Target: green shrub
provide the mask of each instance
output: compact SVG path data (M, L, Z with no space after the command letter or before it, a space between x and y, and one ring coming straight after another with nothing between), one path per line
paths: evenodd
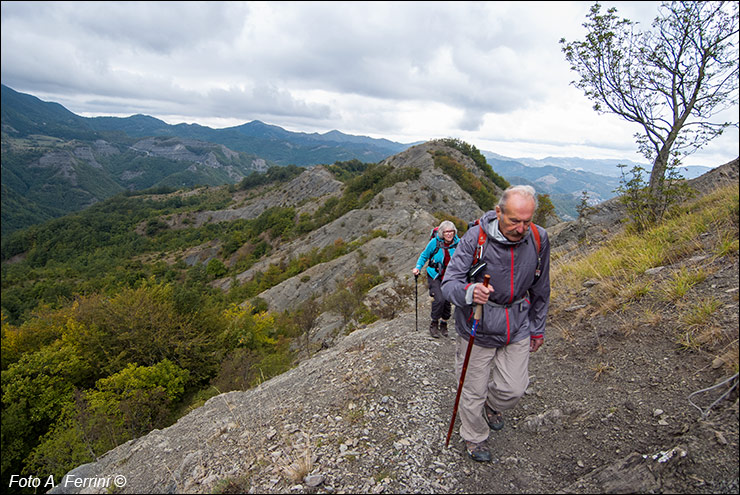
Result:
M498 201L493 184L488 181L483 181L450 156L442 152L435 152L433 157L435 166L441 169L448 175L466 192L473 198L476 203L482 210L487 211L493 208Z

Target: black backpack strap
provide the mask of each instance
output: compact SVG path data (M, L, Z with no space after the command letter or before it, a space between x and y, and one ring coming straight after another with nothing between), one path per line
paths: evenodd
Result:
M430 255L427 262L429 267L433 268L439 271L438 268L439 262L434 261L434 257L440 249L441 241L439 238L436 238L436 243L435 248Z
M541 241L539 231L536 225L532 222L531 227L532 233L536 244L537 264L534 281L536 282L539 278L541 274Z

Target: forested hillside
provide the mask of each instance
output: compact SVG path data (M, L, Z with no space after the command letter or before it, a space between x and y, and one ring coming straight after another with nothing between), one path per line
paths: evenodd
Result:
M137 115L125 118L109 117L86 118L76 115L57 103L43 101L33 96L17 92L2 85L2 235L22 228L83 209L123 191L139 191L152 188L173 190L182 187L235 184L252 172L264 172L271 164L304 166L356 159L379 161L407 147L390 141L345 135L337 131L322 134L294 133L256 121L228 129L215 129L193 124L170 125L152 117Z

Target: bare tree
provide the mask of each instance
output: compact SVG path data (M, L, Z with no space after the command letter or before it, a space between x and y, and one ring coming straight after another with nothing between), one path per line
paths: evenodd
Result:
M667 168L678 163L678 159L699 149L730 126L738 126L737 122L711 122L713 116L737 103L738 77L738 2L688 1L683 2L664 2L659 8L651 30L640 32L633 21L618 18L616 8L610 8L602 16L600 3L593 4L585 24L587 34L584 41L560 42L567 60L581 78L574 85L583 90L598 112L616 114L643 127L635 136L640 152L653 163L649 184L650 194L660 196Z
M299 328L305 339L305 348L309 357L311 356L310 345L311 334L321 312L320 307L314 295L308 300L304 301L300 306L295 316L295 321Z

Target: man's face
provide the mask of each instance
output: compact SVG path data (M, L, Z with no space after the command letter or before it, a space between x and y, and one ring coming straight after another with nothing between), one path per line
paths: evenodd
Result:
M498 206L496 206L496 212L499 219L499 228L503 235L510 241L515 242L522 240L529 230L535 211L535 203L531 198L517 194L512 194L509 198L503 210Z

